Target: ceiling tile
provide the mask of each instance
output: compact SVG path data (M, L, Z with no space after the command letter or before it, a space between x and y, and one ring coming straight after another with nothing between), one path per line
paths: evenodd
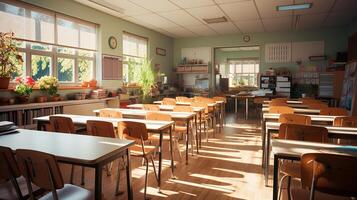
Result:
M209 26L214 29L214 30L220 34L225 34L240 33L240 32L236 26L231 22L225 22L223 23L219 23L211 24L207 25Z
M212 0L168 0L175 4L183 8L193 8L205 6L215 5L214 1Z
M188 9L186 10L192 15L203 21L203 19L216 18L224 16L224 13L217 7L219 6L207 6L209 7L204 7Z
M248 20L258 19L259 17L255 6L253 1L244 1L242 2L238 2L226 4L219 5L223 10L233 21Z
M249 0L215 0L216 3L221 4L227 3L238 2L247 1L251 1Z
M178 26L178 25L156 14L149 14L145 15L133 16L133 18L134 18L145 23L151 24L157 27L165 29L163 28L167 28L174 27Z
M197 35L186 29L181 27L173 27L169 29L164 29L168 32L172 34L176 37L193 37L197 36Z
M122 8L119 8L117 9L111 5L105 7L101 5L98 4L98 3L86 0L75 0L75 1L88 6L103 12L118 17L122 18L125 15L120 12ZM107 4L106 1L104 4ZM103 3L103 1L101 2Z
M234 22L239 28L243 33L251 33L260 32L264 32L264 29L261 21L259 20L250 20L248 21L236 21Z
M200 36L209 36L216 35L218 34L206 25L197 25L195 26L187 26L186 28L191 31Z
M280 18L267 18L263 19L263 23L266 30L267 31L271 32L280 31L286 31L291 30L291 28L292 18L288 17L282 17Z
M335 5L332 10L332 12L356 12L357 6L357 1L355 0L337 0Z
M279 17L290 16L292 15L292 11L278 11L276 10L276 6L281 5L288 5L293 4L293 0L255 0L259 12L262 18L272 18Z
M202 25L202 22L193 17L189 14L183 10L177 10L175 11L168 12L162 13L158 13L159 15L168 19L175 22L176 23L182 26L197 25Z
M126 15L138 15L150 13L150 11L134 4L130 2L127 0L117 0L113 1L109 0L94 0L100 2L105 2L108 6L112 6L117 7L123 10L123 14Z
M337 12L335 13L330 13L327 18L325 22L324 26L337 26L346 25L351 23L355 20L357 16L356 15L357 13L355 12Z
M297 23L295 29L298 30L312 29L321 27L321 26L325 20L327 16L327 13L323 13L323 14L303 15L300 15Z
M310 3L312 3L312 7L310 9L298 10L294 11L294 14L315 14L328 13L332 6L333 6L334 0L295 0L295 4Z
M137 5L145 8L155 12L170 11L179 9L179 7L178 7L172 3L167 0L155 0L154 2L149 0L130 0L131 2L136 4Z

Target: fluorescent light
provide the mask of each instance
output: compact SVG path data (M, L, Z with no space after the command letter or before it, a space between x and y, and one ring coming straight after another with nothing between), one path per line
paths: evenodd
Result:
M277 10L280 11L298 10L308 9L312 7L312 3L303 3L305 4L301 4L285 5L277 6Z

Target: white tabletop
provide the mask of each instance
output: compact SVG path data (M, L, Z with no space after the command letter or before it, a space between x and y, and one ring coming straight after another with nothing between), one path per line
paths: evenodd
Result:
M309 109L297 108L293 108L295 114L296 113L311 114L319 114L320 112L320 110L316 109ZM268 112L269 110L269 108L267 107L263 107L262 110L264 112Z
M308 153L336 153L354 156L357 156L357 147L355 146L351 146L339 145L323 143L309 142L304 141L290 140L272 139L272 150L273 154L280 154L289 155L293 157L301 157L303 154Z
M292 104L288 103L287 105L288 107L297 108L309 108L309 106L305 104ZM271 105L264 103L261 105L264 107L268 107Z
M289 100L287 101L286 102L286 103L291 104L302 104L302 101L294 100ZM265 101L263 101L263 103L267 103L267 104L273 101L267 100Z
M0 146L10 147L12 150L23 149L29 149L48 153L56 156L59 161L64 161L73 163L90 164L94 164L104 159L109 154L127 149L129 146L134 144L134 141L112 138L73 134L69 134L34 130L18 129L19 133L4 135L0 136Z
M330 122L333 122L336 117L342 117L340 116L321 115L305 115L310 117L312 121ZM263 113L263 119L273 119L278 120L280 116L280 114L276 113Z
M150 111L139 109L129 109L111 108L106 108L102 109L99 109L92 111L99 114L100 110L110 110L117 111L121 112L123 116L131 116L144 117L146 116L148 112L153 112L166 114L170 115L173 119L189 119L193 118L196 114L195 112L182 112L164 111Z
M190 106L191 104L191 102L184 102L176 101L176 105L183 105ZM220 104L224 103L224 101L217 100L216 102L215 100L215 103ZM155 101L152 103L157 104L162 104L162 101ZM215 104L213 103L209 103L208 106L215 106Z
M173 110L175 106L171 105L158 105L160 109L160 110L171 111ZM129 108L138 109L143 109L144 105L145 104L131 104L126 106ZM200 112L204 111L205 108L203 107L193 107L194 112Z
M169 127L175 123L172 121L158 121L154 120L134 119L113 118L99 117L91 116L75 115L62 114L52 115L54 116L62 116L71 118L74 124L76 124L85 125L88 120L92 120L105 121L113 123L114 126L117 127L119 121L127 121L140 122L145 124L147 129L153 131L158 131L163 130ZM42 121L49 122L49 117L51 116L42 116L44 117L39 117L33 119L36 121Z

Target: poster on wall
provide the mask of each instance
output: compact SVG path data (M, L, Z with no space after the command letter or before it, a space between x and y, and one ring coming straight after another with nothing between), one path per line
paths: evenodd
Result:
M355 91L355 78L356 68L357 62L352 62L348 64L347 64L345 68L345 73L343 87L341 96L340 107L346 108L346 109L352 111L354 93Z

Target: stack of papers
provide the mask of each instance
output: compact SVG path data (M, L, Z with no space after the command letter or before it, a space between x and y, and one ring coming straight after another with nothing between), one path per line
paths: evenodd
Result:
M11 134L11 133L15 133L19 132L17 130L18 127L12 122L6 121L0 121L0 135Z

